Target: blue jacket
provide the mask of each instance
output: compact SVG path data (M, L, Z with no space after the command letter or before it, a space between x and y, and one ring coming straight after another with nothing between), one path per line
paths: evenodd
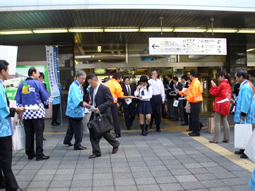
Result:
M244 123L249 124L253 123L254 113L251 108L252 104L253 96L253 90L251 86L248 82L247 80L246 80L241 87L238 95L236 107L235 111L234 120L237 123ZM244 121L241 120L241 113L245 113L246 115L246 120Z
M6 97L5 90L3 86L2 81L0 81L0 137L5 137L13 135L13 130L10 117L9 118L10 112L10 110L8 106L8 102Z
M85 108L79 105L83 100L83 94L82 96L83 89L80 85L76 79L70 86L68 95L67 104L66 115L73 118L81 118L85 116Z
M41 82L30 77L23 82L19 85L16 95L15 99L17 103L17 106L26 107L34 105L40 106L38 111L26 110L22 115L23 119L33 119L44 118L45 116L45 110L44 105L49 105L52 100L51 96L50 95L45 88L42 82Z

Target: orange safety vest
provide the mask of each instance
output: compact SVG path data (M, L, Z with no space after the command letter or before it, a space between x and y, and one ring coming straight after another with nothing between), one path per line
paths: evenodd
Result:
M124 96L124 93L123 93L121 85L115 80L117 79L112 78L112 79L106 82L105 85L109 88L111 93L113 97L114 103L117 103L118 98L120 98Z
M195 78L189 85L188 89L185 91L180 91L179 94L182 95L187 96L187 101L191 103L195 103L203 101L202 91L202 87L200 81L199 82L198 78Z

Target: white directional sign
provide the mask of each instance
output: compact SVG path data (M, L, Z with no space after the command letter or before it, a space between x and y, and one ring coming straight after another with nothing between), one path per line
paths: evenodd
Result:
M227 48L226 39L224 38L149 38L149 54L152 55L227 55Z

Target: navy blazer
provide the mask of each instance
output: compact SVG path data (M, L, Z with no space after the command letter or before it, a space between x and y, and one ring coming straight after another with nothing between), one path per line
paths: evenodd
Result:
M128 92L125 84L122 85L122 90L124 94L124 96L128 96ZM131 96L134 96L134 92L136 91L136 87L135 86L130 84ZM122 99L123 107L123 108L127 108L128 106L128 105L125 101L125 99ZM133 107L136 107L136 103L134 99L132 99L132 103L129 104L132 104Z

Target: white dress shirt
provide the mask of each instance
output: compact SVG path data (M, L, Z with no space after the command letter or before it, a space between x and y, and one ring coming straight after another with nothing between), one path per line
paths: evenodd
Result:
M148 82L150 83L153 89L153 94L151 95L161 95L162 99L163 102L165 99L165 93L164 86L161 80L157 79L156 80L150 79Z
M141 87L138 93L137 90L134 92L135 97L136 96L140 96L140 95L143 97L139 98L141 101L150 101L150 100L152 96L152 86L150 85L148 89L148 92L146 86ZM144 95L142 95L142 90L144 93Z

